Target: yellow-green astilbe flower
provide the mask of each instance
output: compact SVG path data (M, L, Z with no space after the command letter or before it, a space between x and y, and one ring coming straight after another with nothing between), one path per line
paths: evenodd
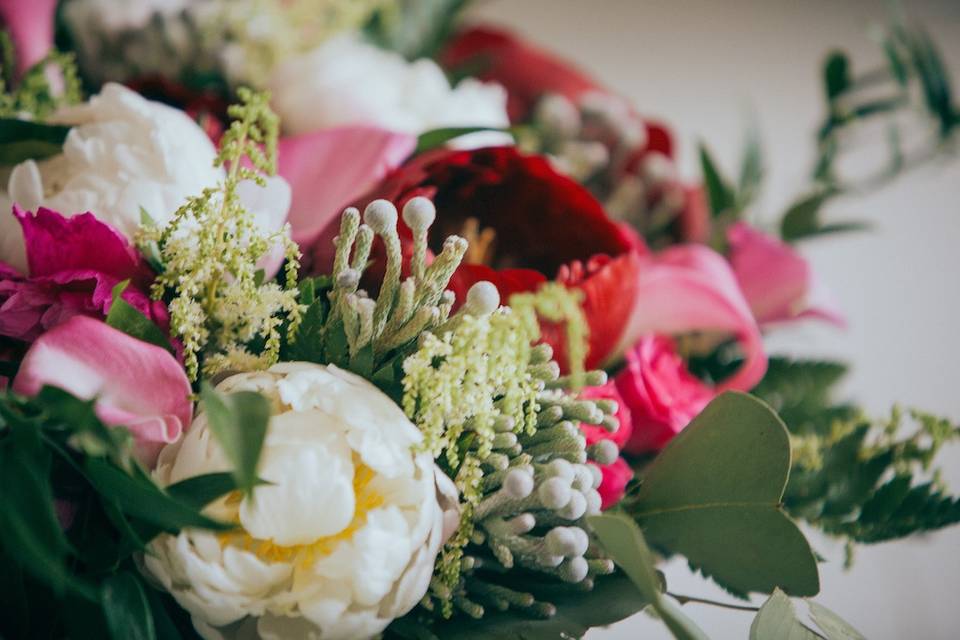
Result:
M0 31L0 68L3 72L0 76L0 118L23 118L42 122L60 107L78 103L82 100L82 93L74 54L53 50L43 59L28 69L15 84L12 74L15 64L13 45L7 32ZM60 76L59 82L53 83L47 73L51 72L58 72Z
M203 372L209 375L231 369L266 368L278 360L284 327L289 334L295 333L302 310L296 298L300 251L290 239L287 226L272 234L262 231L240 201L238 190L241 183L248 180L265 187L265 176L275 175L278 120L268 106L269 94L238 90L241 103L230 107L229 114L234 120L222 139L215 165L226 169L223 182L186 201L163 228L146 223L137 239L148 255L155 255L161 269L153 288L153 297L168 300L172 332L183 341L185 361L191 379L197 379L203 359ZM264 275L257 265L276 245L282 245L286 259L284 287L275 282L263 282ZM253 168L242 165L245 158Z

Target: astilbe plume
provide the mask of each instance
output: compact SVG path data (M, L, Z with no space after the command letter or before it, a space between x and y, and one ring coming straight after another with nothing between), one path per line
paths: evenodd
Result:
M41 60L27 69L16 83L12 74L16 66L12 43L8 34L0 30L0 68L3 72L0 76L0 117L11 118L22 118L26 116L31 120L44 121L60 107L77 103L82 100L81 86L74 54L52 50ZM48 74L54 68L59 74L59 82L53 82Z
M267 367L278 361L284 332L295 335L302 309L297 300L297 274L299 267L299 248L290 240L287 226L274 233L263 232L243 205L238 192L241 183L249 180L265 187L265 176L275 175L278 120L268 107L269 94L238 90L241 103L228 109L233 121L223 137L215 164L227 170L223 182L188 200L162 229L147 221L137 240L146 255L153 256L160 272L151 292L155 299L169 299L172 331L182 339L186 366L192 380L198 378L202 357L204 374L211 375L230 369L246 370ZM278 244L283 244L285 259L285 283L263 282L264 274L256 265ZM253 168L243 165L245 158Z

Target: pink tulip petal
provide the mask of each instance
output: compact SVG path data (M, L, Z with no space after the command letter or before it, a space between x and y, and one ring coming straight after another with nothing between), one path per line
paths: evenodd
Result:
M746 360L737 372L718 385L719 389L749 390L761 379L766 370L767 361L760 332L729 265L723 257L705 246L697 245L678 245L656 254L641 256L641 265L638 271L634 308L615 353L622 353L642 336L655 333L676 334L694 331L718 331L732 333L740 343Z
M27 351L13 385L15 391L24 395L34 395L45 385L56 386L84 399L97 398L96 410L101 419L113 426L125 426L133 434L141 461L152 467L163 444L174 441L189 425L192 418L191 387L183 369L165 349L137 340L97 320L79 315L41 335Z
M16 67L18 75L44 58L52 46L54 37L54 16L57 4L56 0L0 0L0 17L12 39L16 55Z
M279 174L289 182L293 192L292 203L288 219L292 228L294 240L300 244L308 244L351 203L403 162L413 151L416 145L415 136L364 126L349 126L283 138L279 144Z

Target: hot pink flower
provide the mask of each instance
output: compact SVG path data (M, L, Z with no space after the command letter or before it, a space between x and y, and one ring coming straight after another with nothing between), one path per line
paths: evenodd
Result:
M677 354L673 340L663 336L652 335L643 338L627 355L627 367L616 377L615 384L632 417L632 433L625 447L627 451L636 454L659 450L687 425L715 396L716 392L688 371L682 358Z
M57 4L56 0L0 0L0 17L12 40L15 49L17 75L21 73L44 58L52 46L54 37L54 16Z
M103 317L109 311L113 287L123 280L131 281L121 297L164 329L168 329L169 319L164 303L151 300L148 294L154 274L133 246L118 232L89 213L67 217L43 207L33 215L14 206L13 214L19 219L24 234L29 272L27 277L4 265L0 265L0 334L29 342L45 331L76 315Z
M44 385L59 387L83 399L96 399L95 412L108 425L126 427L133 435L138 456L149 468L153 466L162 447L177 440L183 431L189 427L192 415L191 388L183 368L166 349L140 341L95 319L78 316L45 333L36 340L25 355L13 384L13 391L28 396L36 395Z
M583 399L606 399L616 401L618 408L615 416L620 425L617 431L610 433L601 426L580 424L588 445L592 445L602 440L611 440L622 450L633 432L633 422L629 408L614 383L611 381L602 386L585 388L580 395ZM617 503L623 496L627 484L633 476L633 471L622 457L618 457L616 461L608 465L601 465L602 481L598 489L602 500L602 509L607 509Z
M774 237L765 234L743 222L738 222L728 228L729 259L740 286L758 322L764 324L810 317L822 319L840 326L845 324L844 318L832 302L825 298L817 283L807 260L787 244Z

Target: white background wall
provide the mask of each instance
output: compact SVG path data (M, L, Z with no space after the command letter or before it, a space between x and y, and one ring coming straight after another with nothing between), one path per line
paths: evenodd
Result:
M695 141L704 139L727 169L736 167L746 124L753 118L762 133L768 160L768 186L757 215L775 215L803 188L813 154L813 130L822 114L820 64L828 49L840 45L869 67L882 61L866 33L869 25L884 21L886 4L880 1L784 1L498 0L481 2L475 15L512 27L532 40L561 53L631 99L642 112L669 121L679 142L681 168L689 178L697 175ZM877 226L872 232L814 241L803 249L843 305L850 325L846 333L810 325L770 338L770 351L836 357L854 363L845 391L875 414L884 413L893 402L920 407L960 420L960 164L959 160L927 167L870 196L835 203L829 211L835 219L868 218ZM854 623L869 638L960 638L960 527L919 538L860 549L853 570L842 570L842 548L814 536L813 544L830 561L820 566L823 589L818 600ZM908 13L922 19L943 49L956 86L960 86L960 1L924 2L903 2ZM715 638L746 638L751 615L699 605L686 605L687 612ZM590 632L592 640L668 637L660 625L642 614L608 629ZM725 599L721 590L691 574L681 561L664 565L672 592ZM944 454L947 480L960 492L960 448L953 448Z

